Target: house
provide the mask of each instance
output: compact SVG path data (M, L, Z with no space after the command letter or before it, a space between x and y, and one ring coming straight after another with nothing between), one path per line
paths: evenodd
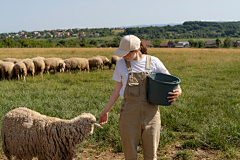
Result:
M27 35L22 35L22 38L27 38Z
M70 33L69 32L65 32L65 36L70 36Z
M207 47L208 46L216 46L218 49L218 46L216 42L216 40L206 40L205 42Z
M94 35L91 33L88 35L93 37Z
M78 35L77 34L73 34L73 37L78 37Z
M236 41L234 40L232 40L232 46L235 47L236 47Z
M184 46L189 45L189 42L187 41L183 41L185 42L177 42L179 43L183 43Z
M149 48L153 47L153 45L152 45L150 40L142 40L143 43Z
M160 47L163 48L168 48L168 43L160 43Z
M87 36L84 34L80 34L80 36Z
M99 36L99 33L95 33L95 36Z
M168 44L168 48L174 48L174 43L171 41L169 41Z
M184 44L182 43L175 43L175 48L184 48Z
M103 43L99 43L98 45L97 43L97 48L101 48L102 44Z
M240 47L240 40L236 40L235 47Z

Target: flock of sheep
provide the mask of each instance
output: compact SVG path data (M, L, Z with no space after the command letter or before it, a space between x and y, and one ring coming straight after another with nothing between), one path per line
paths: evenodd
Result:
M23 60L14 58L7 58L2 61L0 59L0 79L6 80L5 79L7 76L8 80L13 79L11 78L17 77L19 82L19 79L23 77L24 82L26 77L28 73L29 74L31 74L34 78L34 74L40 73L43 78L43 72L49 73L50 70L54 70L55 74L57 72L62 72L66 71L67 73L71 74L71 70L75 71L79 69L80 73L83 69L88 71L97 66L97 70L101 69L101 70L105 67L103 66L108 66L110 70L111 69L113 64L116 64L117 60L122 58L114 55L111 58L111 63L108 58L104 56L95 56L91 58L85 59L87 58L79 58L75 57L63 60L60 58L53 58L35 57L31 59L28 58Z
M35 156L39 160L72 160L76 153L76 145L81 143L85 138L87 136L93 134L94 125L100 128L103 128L96 121L96 117L89 113L84 113L70 120L66 120L54 117L49 117L29 109L20 107L21 108L16 108L8 112L2 119L1 130L2 148L8 160L10 160L15 157L16 160L32 160ZM110 62L107 57L101 56L95 56L91 58L72 58L63 60L60 58L51 58L37 57L30 59L24 59L22 60L14 58L7 58L0 62L0 77L4 80L7 76L9 80L15 77L19 80L22 76L25 82L25 78L29 72L34 77L34 73L39 73L43 76L44 71L49 74L49 71L53 69L55 73L67 71L71 75L71 70L75 70L79 69L80 73L83 70L89 70L94 67L102 70L104 66L109 66L109 70L121 57L113 55Z

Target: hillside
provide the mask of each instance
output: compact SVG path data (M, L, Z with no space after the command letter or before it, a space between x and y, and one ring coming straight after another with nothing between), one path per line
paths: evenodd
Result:
M101 47L119 47L119 42L122 36L132 34L137 36L143 40L151 40L154 47L159 47L160 42L166 42L169 40L180 40L178 41L194 39L201 40L214 39L219 38L222 42L227 36L237 41L240 36L240 22L212 22L188 21L190 22L185 22L181 25L170 25L159 27L160 26L141 27L119 28L101 28L87 29L89 28L81 29L77 28L73 29L59 29L55 30L35 31L31 32L21 31L17 33L4 33L0 34L0 47L30 47L28 48L37 47L92 47L97 47L97 44L101 44Z

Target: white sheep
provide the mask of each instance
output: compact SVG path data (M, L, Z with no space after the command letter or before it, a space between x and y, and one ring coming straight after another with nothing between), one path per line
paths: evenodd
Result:
M116 62L121 58L123 58L118 56L114 55L111 57L111 65L110 69L114 63L116 66Z
M97 57L92 57L94 58L88 58L89 64L90 71L92 69L90 68L97 67L97 70L99 70L99 67L102 71L103 67L103 60L101 58Z
M32 59L23 59L23 63L25 63L27 69L27 73L32 73L30 74L34 77L35 70L35 66Z
M35 73L39 73L39 71L43 79L43 73L45 69L45 65L44 60L46 58L42 57L36 57L32 58L32 59L35 66Z
M60 60L59 63L60 72L64 72L65 68L65 64L64 60Z
M76 153L76 145L81 143L87 135L93 134L94 124L101 128L103 127L96 122L96 118L92 114L88 113L84 113L77 117L70 120L65 120L54 117L49 117L29 109L20 107L12 110L5 115L2 121L1 130L2 148L6 156L9 160L15 156L19 160L23 159L27 160L31 160L36 157L40 160L72 160Z
M7 62L13 62L14 64L19 62L23 62L22 61L21 59L11 58L7 58L2 61Z
M27 75L27 69L25 63L21 62L19 62L14 65L14 69L15 73L18 78L18 82L21 76L21 80L23 76L23 81L26 81L25 78Z
M71 74L71 70L72 70L76 71L78 68L80 73L83 70L88 70L89 73L89 62L86 58L82 58L72 57L74 58L67 59L63 62L65 62L66 71Z
M0 69L1 67L2 79L5 80L5 77L8 76L8 80L10 80L12 77L14 72L13 67L14 69L14 63L12 62L2 62L0 65L1 65Z
M95 56L92 58L98 57L102 59L103 60L103 64L104 66L108 66L110 70L111 68L111 63L107 57L98 55L96 56ZM103 68L104 70L104 67Z
M49 70L53 69L56 74L57 71L61 71L64 70L65 64L61 65L60 66L60 62L62 62L62 59L61 58L57 58L53 57L54 58L48 58L44 59L45 65L45 69L48 74L49 74Z

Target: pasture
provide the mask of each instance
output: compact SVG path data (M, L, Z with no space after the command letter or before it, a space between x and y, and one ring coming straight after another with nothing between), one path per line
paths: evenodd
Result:
M158 57L163 63L172 75L179 77L181 81L182 94L172 106L159 106L161 114L162 129L159 150L159 158L170 157L190 159L199 158L212 158L207 154L195 154L194 151L203 150L207 153L212 153L219 159L240 159L240 68L240 50L232 49L165 49L149 48L148 54ZM114 82L112 78L113 71L105 67L105 70L99 71L94 70L89 73L85 72L68 74L66 73L49 74L51 75L44 74L42 79L40 75L36 75L34 79L31 77L26 77L26 83L17 80L7 81L0 81L0 120L10 110L17 107L26 107L46 115L67 119L71 119L84 112L89 112L96 116L97 120L99 115L102 111L109 99L114 87ZM88 58L97 55L103 55L110 59L116 48L41 48L18 49L4 48L0 50L0 59L2 60L9 57L22 59L40 56L47 58L50 57L58 57L64 59L73 57ZM84 143L80 144L78 148L78 153L83 152L86 147L95 148L99 153L110 148L115 152L121 152L121 142L118 127L118 121L120 110L121 97L119 98L109 115L109 120L102 130L96 127L92 136L87 137ZM170 148L175 151L170 152Z

